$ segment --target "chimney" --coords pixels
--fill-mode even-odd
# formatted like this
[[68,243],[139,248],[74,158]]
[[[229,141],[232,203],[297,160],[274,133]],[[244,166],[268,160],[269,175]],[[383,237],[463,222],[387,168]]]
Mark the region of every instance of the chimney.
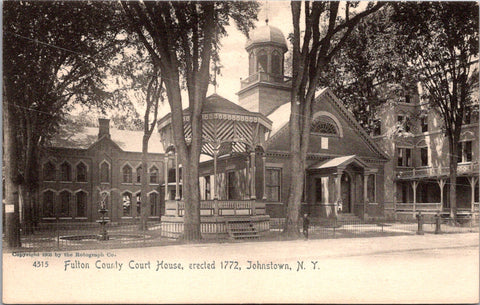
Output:
[[107,136],[109,139],[110,137],[110,128],[109,130],[110,119],[100,118],[99,119],[99,130],[98,139],[99,139],[104,136]]

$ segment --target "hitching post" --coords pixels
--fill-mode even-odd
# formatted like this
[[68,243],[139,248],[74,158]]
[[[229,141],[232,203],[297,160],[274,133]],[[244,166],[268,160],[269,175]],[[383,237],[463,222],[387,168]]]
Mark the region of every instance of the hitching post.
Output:
[[421,213],[421,211],[420,210],[416,216],[418,223],[418,229],[416,234],[419,235],[424,235],[423,226],[423,217],[424,217]]
[[440,234],[441,232],[441,217],[439,212],[437,211],[436,215],[435,216],[435,222],[436,226],[435,230],[435,234]]

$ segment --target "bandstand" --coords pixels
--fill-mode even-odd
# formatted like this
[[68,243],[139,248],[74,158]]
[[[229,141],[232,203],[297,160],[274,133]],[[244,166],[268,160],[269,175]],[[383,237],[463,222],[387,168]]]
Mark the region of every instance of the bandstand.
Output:
[[[265,177],[265,160],[264,147],[266,138],[271,130],[272,122],[265,116],[259,113],[249,111],[242,107],[216,94],[206,97],[202,113],[202,138],[203,142],[201,160],[213,179],[208,180],[209,192],[200,202],[201,232],[203,237],[234,236],[254,237],[269,231],[269,217],[266,213],[265,202],[265,194],[257,198],[259,193],[256,189],[256,177]],[[182,197],[181,165],[174,146],[171,122],[171,113],[159,120],[159,131],[162,143],[166,148],[164,174],[167,179],[164,185],[165,197],[165,215],[161,217],[162,236],[176,238],[180,236],[183,232],[185,204]],[[225,184],[218,178],[225,174],[219,172],[219,163],[234,158],[244,173],[241,194],[235,196],[229,194]],[[191,140],[190,112],[188,108],[183,110],[184,131],[187,142]],[[266,189],[263,184],[262,191]]]

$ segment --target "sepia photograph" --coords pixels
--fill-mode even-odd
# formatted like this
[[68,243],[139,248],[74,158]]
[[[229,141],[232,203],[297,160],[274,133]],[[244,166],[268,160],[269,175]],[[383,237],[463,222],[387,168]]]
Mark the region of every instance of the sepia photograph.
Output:
[[408,304],[478,304],[480,281],[479,248],[479,3],[475,1],[281,1],[270,0],[248,1],[111,1],[3,0],[2,4],[2,302],[8,304],[316,303],[357,304],[385,303]]

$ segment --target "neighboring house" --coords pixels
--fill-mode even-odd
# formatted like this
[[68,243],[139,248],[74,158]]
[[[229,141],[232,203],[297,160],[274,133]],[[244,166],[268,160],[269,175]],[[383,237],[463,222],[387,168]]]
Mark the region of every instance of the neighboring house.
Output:
[[[113,221],[119,221],[138,217],[141,191],[140,178],[142,170],[141,161],[142,141],[143,131],[133,131],[110,129],[109,119],[99,119],[99,128],[75,126],[65,126],[53,140],[51,146],[45,149],[41,163],[40,184],[38,203],[35,213],[40,221],[52,221],[58,219],[66,221],[94,221],[100,217],[98,211],[101,200],[106,200],[108,211],[107,216]],[[160,188],[163,182],[164,153],[158,136],[155,132],[149,141],[148,172],[149,181],[147,194],[150,218],[159,220],[162,213],[163,197]]]
[[[448,212],[451,204],[449,190],[451,186],[449,178],[449,157],[448,140],[443,129],[443,121],[440,115],[419,99],[418,94],[414,93],[406,95],[394,103],[385,104],[378,113],[380,125],[374,138],[377,143],[382,146],[391,158],[385,167],[385,176],[384,185],[387,214],[392,215],[395,211],[397,215],[405,214],[413,216],[413,210],[423,210],[427,212],[444,211]],[[478,212],[479,192],[479,136],[478,115],[467,110],[458,147],[458,174],[456,187],[457,193],[457,207],[460,212]]]

